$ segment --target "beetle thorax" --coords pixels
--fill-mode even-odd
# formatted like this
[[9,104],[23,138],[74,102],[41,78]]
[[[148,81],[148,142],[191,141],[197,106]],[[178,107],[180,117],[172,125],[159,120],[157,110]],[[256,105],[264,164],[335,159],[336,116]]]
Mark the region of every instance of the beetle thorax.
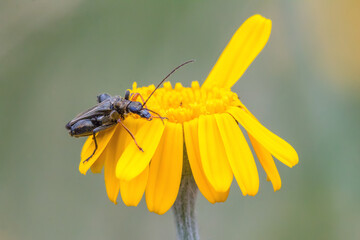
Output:
[[115,110],[123,117],[127,114],[129,113],[127,109],[128,104],[132,101],[128,100],[127,100],[123,98],[119,98],[115,100],[113,104],[114,110]]

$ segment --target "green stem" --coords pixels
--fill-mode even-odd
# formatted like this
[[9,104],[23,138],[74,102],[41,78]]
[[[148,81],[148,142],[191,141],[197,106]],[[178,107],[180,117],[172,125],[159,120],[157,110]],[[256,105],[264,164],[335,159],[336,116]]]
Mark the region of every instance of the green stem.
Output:
[[195,203],[197,192],[197,186],[194,180],[190,167],[186,150],[184,145],[184,156],[183,165],[182,178],[177,198],[173,206],[173,209],[177,228],[178,240],[199,240],[199,236],[195,216]]

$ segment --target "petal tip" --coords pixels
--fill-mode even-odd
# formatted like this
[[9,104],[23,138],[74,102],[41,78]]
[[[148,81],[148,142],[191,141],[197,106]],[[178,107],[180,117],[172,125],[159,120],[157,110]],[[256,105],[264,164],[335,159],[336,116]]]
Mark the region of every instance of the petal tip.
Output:
[[281,187],[277,188],[274,188],[274,192],[275,192],[279,191]]
[[253,188],[255,189],[251,189],[251,191],[247,193],[249,196],[254,196],[258,193],[259,187],[255,188],[257,189]]
[[265,17],[260,14],[256,14],[252,16],[248,19],[250,19],[259,21],[263,21],[271,24],[272,20],[271,22],[271,19]]
[[87,171],[87,168],[84,167],[83,164],[80,164],[79,168],[79,172],[84,175],[86,175]]
[[149,211],[156,214],[161,215],[165,214],[167,211],[168,210],[158,209],[148,209]]
[[298,164],[299,162],[299,158],[297,152],[296,153],[295,149],[293,149],[293,156],[288,158],[288,163],[287,165],[291,168]]
[[296,155],[296,159],[295,157],[293,166],[297,165],[299,162],[299,158],[297,153],[295,151]]
[[124,204],[128,207],[137,207],[138,205],[138,203],[128,202],[124,202]]

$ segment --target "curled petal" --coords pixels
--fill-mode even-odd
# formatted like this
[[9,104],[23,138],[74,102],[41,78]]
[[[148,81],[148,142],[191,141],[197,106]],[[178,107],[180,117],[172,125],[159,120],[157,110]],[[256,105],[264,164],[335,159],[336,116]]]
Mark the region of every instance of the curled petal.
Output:
[[118,126],[115,126],[100,132],[96,134],[96,138],[98,146],[98,147],[95,153],[88,161],[84,162],[87,158],[91,156],[94,151],[95,147],[94,141],[92,136],[88,137],[86,141],[83,146],[81,154],[81,160],[79,166],[79,170],[81,173],[85,175],[87,171],[94,163],[99,157],[106,147],[108,143],[112,137],[115,131]]
[[102,158],[103,154],[103,152],[99,157],[93,164],[90,168],[92,173],[101,173],[102,169],[104,166],[105,159],[103,156]]
[[148,165],[159,143],[161,137],[163,133],[165,127],[161,120],[156,119],[149,121],[142,119],[133,119],[129,117],[124,121],[124,125],[133,133],[137,142],[143,151],[139,150],[134,141],[130,141],[127,145],[117,164],[116,169],[116,174],[117,178],[125,181],[129,181],[139,175]]
[[282,139],[274,134],[263,126],[249,113],[244,109],[236,107],[231,107],[228,111],[246,130],[250,134],[266,149],[275,157],[280,161],[286,165],[290,167],[295,166],[298,162],[298,156],[295,150],[292,146]]
[[186,148],[187,153],[191,169],[196,183],[200,191],[207,200],[212,203],[219,202],[224,202],[227,198],[229,193],[229,189],[225,192],[217,192],[212,186],[206,177],[203,167],[202,167],[199,147],[198,126],[198,118],[184,123],[184,133]]
[[233,178],[233,174],[227,158],[226,151],[223,143],[221,140],[221,135],[214,116],[212,115],[201,115],[199,118],[198,137],[199,135],[199,147],[200,151],[201,161],[206,177],[213,187],[217,192],[226,192],[230,187]]
[[146,188],[147,180],[148,182],[149,167],[147,166],[143,172],[140,175],[129,181],[120,181],[120,190],[121,196],[123,201],[126,206],[137,206],[141,200]]
[[183,136],[182,125],[177,123],[168,122],[165,129],[159,145],[151,161],[148,183],[146,189],[146,200],[149,211],[161,214],[165,213],[172,206],[176,199],[178,192],[181,180],[183,160]]
[[100,157],[100,159],[104,158],[104,176],[106,189],[108,197],[112,202],[116,204],[117,197],[119,193],[120,184],[120,180],[116,178],[115,171],[116,166],[119,158],[122,154],[125,148],[125,144],[130,141],[128,134],[123,127],[119,125],[116,130],[106,149],[104,151]]
[[221,138],[224,144],[227,156],[233,172],[243,194],[244,195],[248,194],[252,196],[256,195],[258,191],[259,187],[259,178],[257,168],[253,156],[246,140],[239,127],[234,119],[231,115],[226,113],[222,114],[216,114],[215,117],[221,134]]
[[267,175],[267,180],[272,182],[273,187],[275,192],[281,188],[281,179],[277,169],[274,161],[269,151],[264,148],[256,139],[249,134],[249,138],[251,142],[255,152],[259,160]]

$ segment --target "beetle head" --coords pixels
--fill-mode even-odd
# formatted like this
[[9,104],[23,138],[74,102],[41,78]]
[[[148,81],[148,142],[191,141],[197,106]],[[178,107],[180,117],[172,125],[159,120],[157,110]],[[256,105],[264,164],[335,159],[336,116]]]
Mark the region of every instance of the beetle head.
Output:
[[139,113],[140,117],[148,119],[151,118],[151,115],[147,109],[141,109]]
[[130,112],[134,113],[139,114],[140,110],[142,110],[143,107],[141,103],[140,102],[132,101],[132,103],[131,101],[127,107],[129,112]]
[[136,101],[131,101],[127,107],[128,111],[135,114],[138,114],[140,117],[148,119],[152,116],[151,115],[147,109],[144,109],[141,103]]

